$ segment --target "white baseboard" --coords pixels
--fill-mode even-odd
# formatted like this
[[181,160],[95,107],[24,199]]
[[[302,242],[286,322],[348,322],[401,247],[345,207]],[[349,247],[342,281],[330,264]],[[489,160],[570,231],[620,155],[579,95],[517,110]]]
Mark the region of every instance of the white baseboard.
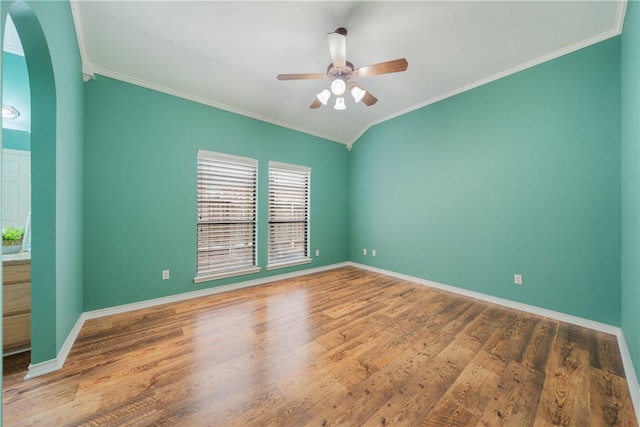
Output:
[[461,288],[432,281],[417,277],[365,265],[351,262],[348,265],[382,274],[423,285],[439,289],[480,300],[546,317],[614,335],[618,334],[619,328],[614,326],[574,316],[559,312],[538,307],[501,298]]
[[584,327],[616,336],[631,397],[637,419],[640,424],[640,388],[629,351],[621,329],[615,326],[602,323],[555,311],[496,297],[416,277],[353,262],[347,262],[348,265],[423,285],[443,290],[484,301],[568,323]]
[[79,317],[71,331],[64,342],[55,359],[50,360],[34,364],[30,364],[26,375],[25,376],[25,380],[46,374],[61,369],[64,364],[69,353],[85,321],[84,312]]
[[62,368],[71,349],[85,321],[88,320],[150,307],[216,294],[233,290],[251,287],[287,279],[343,267],[349,264],[345,262],[319,267],[306,269],[252,280],[245,281],[209,288],[133,303],[85,312],[81,314],[57,355],[54,359],[30,365],[24,379],[29,379],[56,371]]
[[33,363],[29,365],[28,371],[24,378],[26,380],[43,375],[59,370],[62,366],[61,362],[56,358],[50,360],[34,364]]
[[637,418],[640,420],[640,388],[622,330],[618,327],[526,304],[521,303],[439,283],[417,277],[352,262],[345,262],[272,276],[189,292],[128,304],[90,311],[82,313],[65,341],[56,358],[48,361],[30,365],[25,379],[29,379],[61,369],[85,321],[88,320],[131,311],[220,293],[254,286],[348,266],[359,268],[443,290],[511,308],[615,335],[617,338],[629,389]]
[[640,385],[637,379],[632,360],[624,336],[621,329],[618,330],[620,331],[616,334],[625,372],[625,376],[628,384],[631,397],[639,425],[640,423]]
[[11,351],[3,353],[2,356],[5,357],[14,355],[29,351],[31,350],[31,347],[27,346],[29,347],[26,347]]
[[90,311],[83,313],[86,319],[93,319],[150,307],[211,295],[234,290],[256,286],[273,282],[343,267],[348,265],[348,262],[313,268],[261,278],[245,281],[209,288],[148,300],[101,309]]

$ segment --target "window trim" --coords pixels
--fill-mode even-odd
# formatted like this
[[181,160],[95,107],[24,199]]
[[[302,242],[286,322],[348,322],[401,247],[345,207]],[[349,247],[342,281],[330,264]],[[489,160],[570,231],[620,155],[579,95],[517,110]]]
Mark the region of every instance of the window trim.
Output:
[[[267,218],[268,227],[267,236],[267,263],[266,270],[272,270],[311,263],[314,260],[310,257],[311,239],[311,173],[312,169],[310,167],[273,161],[269,161],[268,170],[269,181],[268,185]],[[306,245],[304,257],[278,262],[270,262],[270,256],[271,247],[270,244],[270,229],[271,205],[270,201],[271,193],[271,187],[270,176],[272,168],[285,170],[307,174],[306,225]]]
[[197,152],[196,173],[196,211],[200,200],[197,188],[200,178],[199,167],[201,159],[207,159],[217,161],[234,163],[255,168],[254,196],[254,215],[253,226],[254,230],[253,237],[253,259],[254,265],[250,266],[245,266],[231,270],[225,270],[217,272],[198,274],[198,245],[197,241],[198,237],[200,221],[196,215],[196,274],[193,280],[194,283],[199,283],[231,277],[256,273],[261,271],[258,261],[258,180],[259,176],[258,165],[258,160],[252,158],[239,156],[199,149]]
[[250,274],[257,273],[261,271],[261,267],[257,266],[259,267],[245,268],[247,269],[229,271],[225,272],[221,272],[217,274],[198,276],[194,277],[193,283],[201,283],[216,280],[244,275]]
[[308,264],[314,261],[313,260],[313,259],[307,256],[306,258],[302,258],[298,260],[279,263],[274,263],[267,265],[266,270],[268,271],[283,268],[301,265]]

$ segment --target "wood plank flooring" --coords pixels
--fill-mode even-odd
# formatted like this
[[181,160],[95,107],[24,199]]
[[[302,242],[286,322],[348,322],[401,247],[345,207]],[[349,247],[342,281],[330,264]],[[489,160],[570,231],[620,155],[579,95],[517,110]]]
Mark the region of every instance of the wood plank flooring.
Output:
[[347,267],[275,283],[87,321],[61,370],[32,380],[23,380],[27,361],[24,355],[5,358],[4,397],[4,426],[121,426],[125,425],[184,426],[471,426],[637,426],[617,343],[614,336],[441,291],[352,267]]

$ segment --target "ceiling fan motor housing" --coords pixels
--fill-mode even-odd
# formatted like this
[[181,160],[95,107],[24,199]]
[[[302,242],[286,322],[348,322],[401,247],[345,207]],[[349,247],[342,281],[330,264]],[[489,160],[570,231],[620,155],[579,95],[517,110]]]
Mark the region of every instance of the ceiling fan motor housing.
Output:
[[334,67],[333,63],[330,63],[327,68],[327,75],[332,81],[338,78],[342,79],[346,81],[354,76],[354,68],[353,64],[346,60],[346,65],[344,68],[340,68]]
[[375,75],[399,72],[407,69],[408,63],[405,58],[398,59],[355,69],[352,63],[346,60],[346,41],[347,29],[340,27],[328,34],[329,42],[329,49],[333,61],[328,65],[326,74],[281,74],[277,75],[277,80],[304,80],[329,78],[332,82],[330,86],[331,92],[328,87],[316,95],[316,99],[309,108],[318,108],[322,105],[327,105],[328,99],[332,93],[337,97],[335,109],[340,110],[345,110],[343,94],[347,91],[351,92],[356,103],[361,102],[367,106],[371,106],[377,102],[377,98],[367,91],[358,86],[355,82],[350,80],[354,78],[358,79]]

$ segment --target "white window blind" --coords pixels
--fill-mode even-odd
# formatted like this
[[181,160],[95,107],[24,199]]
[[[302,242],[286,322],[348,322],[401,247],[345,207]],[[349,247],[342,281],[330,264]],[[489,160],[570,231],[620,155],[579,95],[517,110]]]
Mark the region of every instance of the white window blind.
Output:
[[256,218],[257,184],[257,160],[253,159],[199,150],[197,162],[197,274],[194,281],[198,282],[259,271],[256,260]]
[[276,268],[310,262],[309,254],[310,182],[311,168],[274,162],[269,162],[269,213],[268,252],[268,269]]

